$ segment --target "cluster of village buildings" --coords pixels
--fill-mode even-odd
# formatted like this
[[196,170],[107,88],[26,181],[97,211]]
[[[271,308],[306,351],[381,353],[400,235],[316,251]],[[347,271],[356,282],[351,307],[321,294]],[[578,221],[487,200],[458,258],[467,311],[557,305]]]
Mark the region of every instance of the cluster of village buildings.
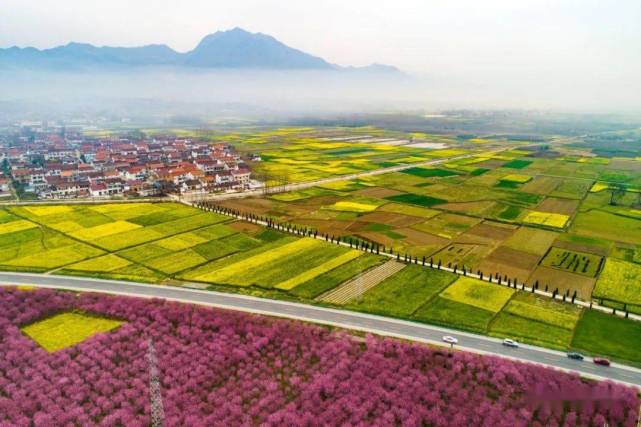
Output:
[[158,196],[167,194],[204,193],[246,189],[260,185],[250,179],[250,170],[245,160],[238,155],[230,145],[222,143],[215,144],[186,138],[164,137],[149,138],[123,137],[87,138],[80,134],[62,135],[58,133],[41,133],[33,135],[19,135],[0,145],[0,159],[2,163],[2,174],[0,178],[0,193],[9,193],[12,187],[22,193],[31,193],[40,198],[51,199],[90,197],[135,196]]

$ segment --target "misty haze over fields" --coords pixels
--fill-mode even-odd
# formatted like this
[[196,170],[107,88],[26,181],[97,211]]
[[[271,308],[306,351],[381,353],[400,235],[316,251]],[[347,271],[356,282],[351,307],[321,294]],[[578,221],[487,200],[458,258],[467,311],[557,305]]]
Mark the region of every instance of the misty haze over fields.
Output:
[[6,112],[12,108],[46,108],[64,111],[112,109],[142,102],[161,113],[180,114],[228,111],[232,113],[287,114],[449,109],[454,108],[499,109],[546,109],[566,112],[641,113],[640,6],[638,2],[579,2],[575,1],[553,2],[526,1],[508,4],[500,1],[443,3],[410,1],[373,8],[367,2],[331,2],[303,7],[285,7],[279,2],[246,0],[241,6],[225,1],[208,4],[195,2],[159,7],[141,2],[112,1],[103,8],[73,0],[53,7],[30,0],[13,3],[0,18],[0,99]]
[[197,111],[201,104],[231,104],[249,111],[254,109],[282,113],[395,111],[409,109],[480,108],[556,109],[565,111],[636,112],[641,108],[637,94],[641,92],[640,79],[626,82],[614,78],[611,84],[594,86],[587,76],[578,76],[570,86],[562,79],[540,87],[531,76],[527,85],[515,80],[500,83],[481,79],[472,83],[461,76],[431,76],[341,73],[320,70],[192,69],[160,67],[149,67],[140,69],[101,71],[80,71],[0,70],[0,101],[45,105],[72,112],[76,107],[98,109],[142,99],[167,103],[177,103]]

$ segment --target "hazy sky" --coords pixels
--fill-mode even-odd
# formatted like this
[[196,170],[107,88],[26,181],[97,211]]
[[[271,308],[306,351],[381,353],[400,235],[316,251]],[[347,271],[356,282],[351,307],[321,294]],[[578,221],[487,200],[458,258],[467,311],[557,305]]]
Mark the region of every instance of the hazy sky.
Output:
[[554,67],[572,61],[578,66],[588,66],[610,61],[620,66],[624,60],[641,61],[641,1],[637,0],[564,0],[490,0],[454,1],[406,0],[395,1],[349,0],[282,1],[274,0],[107,0],[0,0],[0,46],[32,46],[44,48],[79,40],[100,45],[132,46],[153,43],[164,43],[180,51],[191,50],[205,34],[238,26],[253,32],[268,33],[290,45],[323,57],[334,63],[359,65],[375,62],[391,63],[412,71],[428,71],[436,67],[471,65],[495,66],[527,64],[533,67]]
[[179,0],[0,0],[0,47],[19,46],[50,47],[74,41],[103,45],[133,46],[154,43],[164,43],[179,51],[191,50],[205,34],[238,26],[250,31],[270,34],[287,44],[341,65],[364,65],[375,62],[395,65],[408,72],[423,75],[437,83],[443,91],[464,81],[466,86],[483,93],[499,84],[513,96],[533,87],[532,95],[550,96],[558,91],[570,91],[580,97],[588,89],[587,101],[597,106],[601,95],[611,104],[641,93],[641,0],[403,0],[389,1],[367,0]]

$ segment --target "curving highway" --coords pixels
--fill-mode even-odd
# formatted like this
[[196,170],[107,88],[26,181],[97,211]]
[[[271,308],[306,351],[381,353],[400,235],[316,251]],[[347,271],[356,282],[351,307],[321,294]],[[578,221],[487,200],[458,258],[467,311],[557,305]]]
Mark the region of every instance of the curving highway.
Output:
[[300,320],[434,344],[445,345],[442,341],[443,335],[452,335],[459,339],[455,348],[478,353],[496,355],[517,360],[536,363],[568,371],[577,372],[584,376],[597,379],[608,379],[641,388],[641,369],[618,364],[607,367],[595,365],[589,357],[582,361],[575,361],[567,358],[565,353],[523,344],[520,348],[509,348],[502,345],[499,339],[428,325],[343,310],[339,310],[296,303],[202,290],[98,279],[23,273],[0,272],[0,285],[30,285],[39,287],[83,291],[92,291],[120,295],[165,299],[170,300]]

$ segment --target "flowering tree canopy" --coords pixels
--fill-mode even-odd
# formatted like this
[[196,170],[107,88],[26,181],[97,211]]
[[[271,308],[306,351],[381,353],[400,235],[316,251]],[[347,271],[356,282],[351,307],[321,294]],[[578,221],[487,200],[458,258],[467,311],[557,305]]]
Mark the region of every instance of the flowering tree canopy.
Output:
[[[27,292],[5,288],[0,289],[0,426],[101,425],[145,426],[151,424],[150,375],[148,356],[149,342],[153,342],[166,425],[360,425],[511,426],[588,425],[635,426],[640,402],[635,390],[614,383],[588,381],[574,375],[534,365],[460,352],[449,353],[422,345],[368,336],[363,342],[344,333],[297,322],[163,301],[44,290]],[[124,320],[118,329],[92,337],[76,345],[50,354],[21,332],[20,327],[61,312],[75,310]]]

